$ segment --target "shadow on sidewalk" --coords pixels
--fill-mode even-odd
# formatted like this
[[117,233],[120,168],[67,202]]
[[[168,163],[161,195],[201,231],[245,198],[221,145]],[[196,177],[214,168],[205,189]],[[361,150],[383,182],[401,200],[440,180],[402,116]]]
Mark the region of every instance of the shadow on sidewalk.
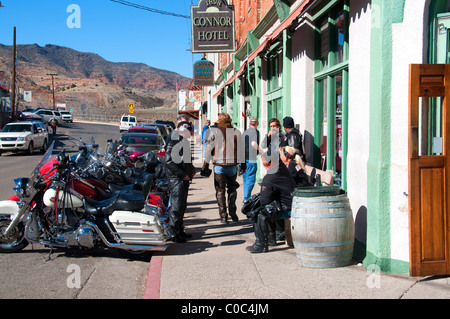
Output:
[[220,246],[219,245],[209,242],[199,241],[195,241],[195,239],[190,239],[187,243],[179,244],[175,243],[171,244],[170,245],[168,249],[162,253],[158,253],[158,254],[162,254],[163,256],[174,255],[189,255],[203,252],[203,251],[216,247]]
[[[186,227],[186,232],[192,235],[192,238],[188,239],[186,243],[181,244],[173,243],[164,253],[164,255],[187,255],[199,253],[223,246],[227,246],[240,245],[248,241],[242,236],[246,234],[253,233],[253,227],[250,221],[246,220],[241,220],[237,223],[219,224],[219,218],[215,219],[197,218],[194,216],[185,216],[184,223]],[[220,241],[222,237],[225,241]]]

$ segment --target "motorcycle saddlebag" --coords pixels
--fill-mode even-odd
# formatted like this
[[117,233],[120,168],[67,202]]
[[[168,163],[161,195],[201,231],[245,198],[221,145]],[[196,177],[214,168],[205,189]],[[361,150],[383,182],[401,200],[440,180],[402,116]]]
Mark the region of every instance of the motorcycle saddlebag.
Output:
[[165,237],[155,217],[147,214],[127,211],[117,211],[108,217],[115,229],[114,236],[118,243],[132,245],[147,245],[152,246],[157,245],[165,245]]

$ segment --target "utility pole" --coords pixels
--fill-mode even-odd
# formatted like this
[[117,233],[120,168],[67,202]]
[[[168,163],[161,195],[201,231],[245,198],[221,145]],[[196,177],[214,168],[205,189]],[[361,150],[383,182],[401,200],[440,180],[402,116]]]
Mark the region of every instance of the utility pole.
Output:
[[52,77],[52,102],[54,111],[56,109],[55,96],[54,79],[54,77],[58,75],[59,74],[47,74],[47,75]]
[[12,69],[12,75],[11,94],[11,101],[12,121],[16,121],[16,112],[17,114],[16,105],[16,27],[14,27],[13,30],[13,55],[12,60],[13,58]]

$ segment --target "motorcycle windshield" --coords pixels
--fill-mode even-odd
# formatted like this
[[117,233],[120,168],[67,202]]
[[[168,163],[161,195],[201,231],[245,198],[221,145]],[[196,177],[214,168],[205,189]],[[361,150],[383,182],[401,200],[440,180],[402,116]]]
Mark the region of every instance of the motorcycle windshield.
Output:
[[46,152],[41,160],[34,169],[30,177],[30,181],[34,181],[40,173],[39,171],[43,166],[49,162],[52,155],[54,146],[54,142],[52,142],[52,143],[48,148]]

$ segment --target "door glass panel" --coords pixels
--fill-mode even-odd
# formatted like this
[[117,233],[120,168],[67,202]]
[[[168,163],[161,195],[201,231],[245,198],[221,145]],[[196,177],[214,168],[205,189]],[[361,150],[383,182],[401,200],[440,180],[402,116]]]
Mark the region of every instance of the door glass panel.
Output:
[[443,97],[419,97],[419,125],[418,144],[419,156],[436,156],[443,155],[443,146],[442,113],[442,107],[444,99]]
[[339,174],[341,171],[341,163],[343,151],[342,142],[342,85],[342,75],[338,75],[335,77],[336,85],[336,97],[335,95],[336,111],[335,121],[336,135],[336,172]]
[[324,169],[325,167],[325,163],[327,151],[327,136],[328,128],[327,105],[327,95],[328,85],[326,77],[325,79],[321,81],[320,86],[322,90],[321,95],[322,93],[322,118],[321,133],[320,131],[321,137],[320,143],[321,161],[321,168]]
[[437,63],[449,63],[450,59],[449,58],[449,48],[450,50],[449,43],[450,39],[449,35],[450,27],[450,14],[448,13],[438,14],[437,22],[438,26],[437,31]]

